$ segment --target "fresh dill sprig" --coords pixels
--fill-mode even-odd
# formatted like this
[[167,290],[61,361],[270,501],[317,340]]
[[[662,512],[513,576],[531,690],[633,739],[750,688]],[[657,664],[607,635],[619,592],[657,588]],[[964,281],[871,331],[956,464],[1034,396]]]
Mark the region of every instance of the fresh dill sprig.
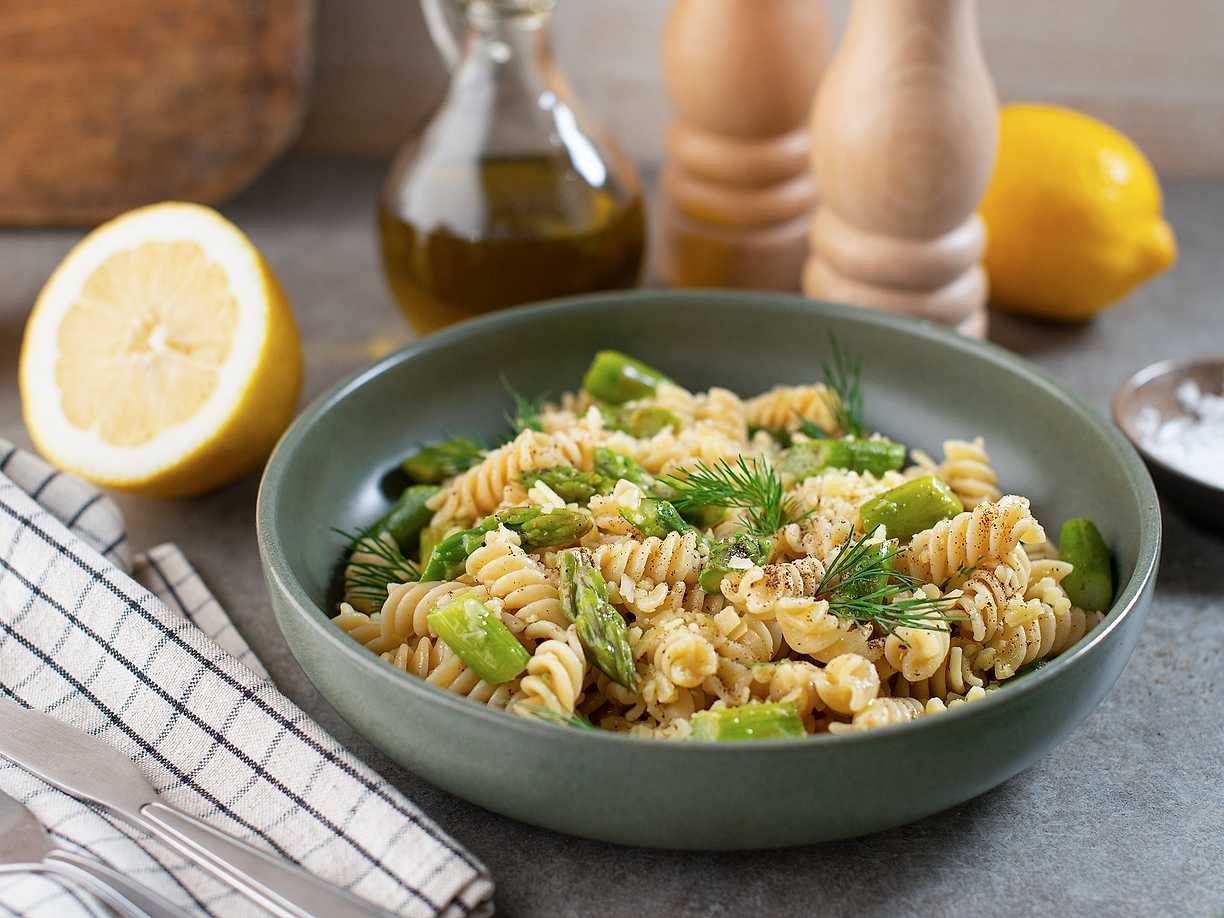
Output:
[[839,396],[839,404],[835,411],[835,416],[844,433],[860,438],[864,437],[864,408],[862,388],[862,361],[858,358],[850,358],[843,353],[836,337],[830,333],[829,338],[833,356],[831,362],[823,365],[825,385]]
[[747,529],[754,535],[767,538],[784,526],[801,518],[793,498],[785,498],[781,481],[773,467],[762,459],[748,459],[739,455],[734,465],[722,458],[712,467],[700,461],[684,479],[670,474],[660,480],[675,491],[670,500],[677,509],[683,511],[709,507],[720,507],[745,511]]
[[[419,580],[420,572],[419,567],[400,552],[395,546],[374,533],[333,529],[347,541],[344,580],[345,601],[366,600],[381,604],[387,597],[387,585],[391,583],[405,583]],[[355,562],[351,557],[357,551],[372,557]]]
[[541,416],[545,401],[545,397],[530,398],[519,393],[509,382],[507,378],[503,376],[502,381],[503,386],[514,402],[513,413],[506,413],[505,418],[511,429],[510,439],[525,430],[543,431]]
[[815,596],[828,602],[830,612],[840,618],[875,624],[890,632],[901,626],[925,630],[942,630],[942,624],[966,619],[966,615],[949,613],[954,601],[945,597],[894,599],[898,594],[921,585],[917,579],[895,570],[892,562],[901,549],[883,547],[878,543],[868,543],[869,533],[841,544],[815,591]]
[[562,726],[572,727],[585,730],[593,730],[597,729],[588,719],[579,714],[565,715],[551,709],[546,706],[527,702],[518,701],[513,704],[516,709],[527,711],[537,718],[555,723]]

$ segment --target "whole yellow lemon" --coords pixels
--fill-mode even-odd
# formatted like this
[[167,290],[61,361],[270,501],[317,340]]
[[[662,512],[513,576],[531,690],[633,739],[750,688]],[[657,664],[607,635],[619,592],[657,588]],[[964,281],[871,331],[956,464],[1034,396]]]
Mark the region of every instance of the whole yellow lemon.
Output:
[[1056,320],[1083,321],[1124,296],[1137,285],[1168,268],[1176,260],[1176,242],[1172,229],[1162,217],[1162,194],[1155,174],[1147,158],[1126,136],[1101,121],[1072,110],[1051,105],[1012,104],[1000,112],[1000,140],[995,171],[980,210],[989,230],[985,266],[990,279],[992,301],[1012,311]]

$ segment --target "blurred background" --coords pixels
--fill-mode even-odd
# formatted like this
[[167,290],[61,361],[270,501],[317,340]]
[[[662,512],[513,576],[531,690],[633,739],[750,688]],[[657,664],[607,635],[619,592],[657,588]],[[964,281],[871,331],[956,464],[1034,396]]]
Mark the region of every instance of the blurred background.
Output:
[[[1067,105],[1103,119],[1131,137],[1165,178],[1224,176],[1224,5],[1210,0],[1180,0],[1176,5],[1107,0],[1030,0],[1024,4],[990,3],[980,6],[979,17],[984,52],[1002,102],[1024,98]],[[315,87],[297,150],[386,157],[425,119],[446,88],[447,74],[425,30],[418,3],[409,0],[319,0]],[[670,106],[662,85],[660,41],[669,6],[666,0],[562,0],[555,14],[556,52],[564,71],[579,96],[629,152],[642,162],[659,160]],[[840,31],[849,9],[849,0],[829,0],[824,7],[833,29]]]
[[[975,3],[970,0],[555,0],[476,0],[436,0],[439,18],[468,18],[464,62],[454,83],[420,0],[50,0],[0,9],[0,227],[0,357],[16,368],[26,319],[53,271],[89,229],[142,204],[150,233],[191,237],[171,207],[166,230],[156,224],[157,201],[196,201],[214,205],[278,278],[301,341],[283,335],[286,351],[304,366],[303,398],[419,335],[486,310],[570,293],[645,285],[800,290],[814,297],[932,319],[1019,351],[1102,409],[1129,373],[1155,361],[1221,350],[1219,220],[1224,196],[1224,4],[1202,0],[1165,4],[1100,0]],[[15,379],[0,389],[0,433],[28,443]],[[173,278],[184,266],[158,263],[142,271]],[[1202,378],[1213,393],[1224,386],[1213,365]],[[117,316],[148,305],[123,301]],[[551,40],[558,68],[541,51]]]

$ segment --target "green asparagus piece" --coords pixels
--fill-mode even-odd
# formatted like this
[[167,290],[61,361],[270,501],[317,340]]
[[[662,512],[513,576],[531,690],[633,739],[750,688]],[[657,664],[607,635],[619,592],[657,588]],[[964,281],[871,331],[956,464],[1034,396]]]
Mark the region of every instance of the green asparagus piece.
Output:
[[507,682],[523,672],[531,655],[505,625],[498,614],[483,604],[470,592],[463,592],[449,599],[428,615],[428,623],[434,631],[474,673],[487,683],[496,684]]
[[694,740],[733,741],[803,737],[806,732],[794,704],[788,703],[754,703],[736,707],[714,708],[697,712],[691,716]]
[[594,471],[614,484],[618,480],[623,479],[647,488],[654,487],[655,481],[633,458],[604,447],[597,447],[594,452]]
[[591,521],[588,515],[565,509],[545,511],[535,507],[516,507],[501,511],[485,518],[471,529],[454,532],[435,545],[421,574],[422,581],[452,580],[464,571],[468,556],[483,544],[485,535],[503,525],[519,534],[523,551],[537,551],[544,548],[562,546],[576,542],[591,528]]
[[600,571],[580,551],[568,551],[563,554],[561,561],[560,593],[563,611],[573,619],[578,637],[591,663],[617,683],[632,690],[637,688],[638,677],[624,619],[610,602],[607,585]]
[[905,539],[934,525],[941,520],[953,517],[963,511],[963,505],[943,480],[932,474],[905,483],[865,502],[860,507],[860,518],[865,532],[870,533],[883,523],[889,538]]
[[1091,611],[1105,611],[1110,607],[1114,593],[1110,552],[1099,531],[1089,519],[1070,519],[1063,524],[1060,534],[1060,559],[1072,564],[1074,569],[1061,583],[1075,606]]
[[560,556],[558,593],[562,611],[565,617],[572,622],[576,620],[577,612],[575,601],[575,590],[580,574],[581,563],[584,557],[581,551],[564,551]]
[[389,532],[402,552],[406,554],[415,549],[419,541],[422,530],[431,518],[433,512],[425,505],[439,490],[439,486],[431,484],[421,484],[407,487],[388,512],[364,531],[363,535],[375,535],[382,532]]
[[422,570],[421,581],[433,581],[452,580],[464,572],[468,556],[481,545],[486,534],[496,528],[496,524],[486,527],[487,520],[470,529],[456,531],[445,537],[434,546]]
[[863,543],[860,547],[860,554],[847,569],[843,576],[831,585],[840,599],[851,602],[881,595],[885,592],[895,568],[895,558],[898,551],[897,540],[887,540],[880,543]]
[[706,594],[719,594],[723,577],[735,570],[743,570],[750,566],[764,564],[772,550],[768,540],[743,533],[730,538],[717,541],[711,547],[707,559],[699,578],[699,586]]
[[676,414],[664,407],[647,405],[623,409],[618,413],[613,428],[626,432],[635,437],[644,438],[653,436],[667,429],[678,432],[682,426],[682,422]]
[[825,439],[811,440],[794,443],[784,456],[781,467],[781,472],[801,481],[828,468],[846,469],[858,472],[869,472],[878,476],[888,471],[900,469],[904,462],[906,449],[904,445],[885,439],[859,439],[849,437],[838,439]]
[[611,482],[597,472],[585,472],[569,466],[558,466],[550,468],[532,470],[523,474],[518,480],[528,488],[539,482],[543,482],[566,502],[587,503],[593,495],[609,493],[615,482]]
[[454,533],[461,529],[449,522],[424,527],[420,534],[419,559],[428,560],[437,544]]
[[401,469],[414,481],[420,483],[439,483],[464,471],[476,464],[483,458],[485,451],[479,444],[466,437],[457,437],[450,440],[425,446],[401,461]]
[[513,514],[515,510],[532,510],[536,508],[514,508],[509,511],[503,511],[494,517],[503,525],[519,534],[523,550],[529,552],[566,546],[577,542],[592,528],[592,521],[588,514],[566,509],[555,509],[518,521],[512,518],[506,521],[500,518],[505,514]]
[[641,501],[639,507],[632,509],[622,509],[619,514],[627,521],[644,537],[656,536],[661,539],[671,532],[685,532],[693,528],[680,515],[672,504],[664,499],[648,498]]
[[658,371],[635,359],[619,352],[608,350],[597,353],[583,380],[583,388],[596,399],[616,405],[651,395],[665,377]]

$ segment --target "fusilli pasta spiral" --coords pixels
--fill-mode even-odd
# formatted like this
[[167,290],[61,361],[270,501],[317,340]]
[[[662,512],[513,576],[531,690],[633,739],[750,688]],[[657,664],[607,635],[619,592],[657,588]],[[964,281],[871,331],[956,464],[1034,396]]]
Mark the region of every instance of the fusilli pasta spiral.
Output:
[[467,575],[488,589],[489,595],[501,601],[503,611],[510,613],[525,624],[543,620],[563,626],[567,623],[560,603],[556,586],[548,579],[542,566],[521,550],[519,536],[505,529],[500,528],[486,534],[484,544],[468,557],[466,567]]
[[829,725],[830,732],[837,733],[857,732],[901,723],[918,718],[925,713],[925,706],[920,702],[911,698],[876,698],[854,715],[852,721],[848,724],[834,722]]
[[414,644],[402,644],[394,650],[382,654],[382,659],[398,669],[422,679],[431,685],[493,707],[506,707],[512,696],[514,683],[506,683],[494,686],[483,681],[456,655],[444,643],[423,636]]
[[413,579],[416,575],[415,570],[405,562],[393,537],[387,531],[376,535],[368,535],[356,540],[344,571],[344,583],[345,601],[359,611],[371,614],[380,607],[389,585]]
[[456,478],[429,502],[428,506],[435,511],[434,524],[450,520],[474,520],[493,511],[502,503],[506,487],[517,482],[522,473],[533,469],[567,465],[589,470],[594,449],[583,434],[546,434],[531,430],[525,430],[512,441],[488,453],[482,461]]
[[944,462],[939,466],[938,473],[962,502],[965,509],[970,510],[985,501],[998,501],[1001,496],[998,486],[998,478],[992,466],[982,438],[978,437],[974,441],[950,440],[943,442]]
[[973,567],[984,559],[1000,561],[1022,543],[1037,544],[1045,540],[1044,530],[1030,513],[1028,499],[1008,494],[996,502],[983,502],[972,510],[942,521],[931,528],[914,535],[907,549],[899,558],[906,573],[926,583],[940,584],[964,569]]
[[739,574],[731,574],[723,579],[723,595],[743,613],[756,618],[769,619],[777,617],[777,607],[782,600],[814,596],[817,588],[825,574],[825,567],[819,558],[803,557],[791,562],[777,562],[761,566],[754,566]]
[[331,621],[355,641],[378,655],[396,647],[400,641],[386,636],[380,613],[376,613],[372,616],[358,611],[347,603],[341,603],[338,615]]
[[702,558],[696,533],[691,531],[683,534],[674,532],[661,539],[653,536],[643,540],[624,539],[598,546],[593,555],[595,563],[607,581],[617,583],[626,576],[635,581],[646,579],[656,583],[695,585],[701,570]]
[[863,656],[852,652],[834,657],[820,672],[815,684],[820,699],[832,710],[844,715],[854,715],[865,710],[876,698],[880,688],[880,681],[876,667]]
[[698,397],[695,404],[695,420],[716,430],[731,440],[745,442],[747,438],[748,424],[747,408],[743,401],[734,393],[726,389],[715,387]]
[[389,643],[404,642],[415,636],[434,636],[428,624],[428,616],[448,598],[460,592],[471,591],[477,599],[484,601],[489,598],[487,590],[459,581],[428,581],[399,584],[391,588],[381,610],[380,618],[384,634]]
[[[564,641],[552,637],[537,646],[527,666],[527,675],[521,680],[520,693],[514,700],[527,705],[541,706],[562,715],[568,715],[573,713],[583,686],[585,671],[585,654],[572,625],[565,633]],[[532,714],[530,707],[516,707],[516,713]]]
[[837,395],[822,384],[794,386],[778,386],[749,400],[746,404],[748,422],[753,426],[777,431],[796,432],[799,428],[801,419],[812,421],[828,435],[834,436],[842,434],[837,422],[835,412],[838,405]]
[[672,630],[661,639],[654,653],[654,663],[656,670],[675,685],[686,688],[694,688],[702,684],[707,677],[716,674],[718,667],[718,656],[713,645],[694,628],[679,627]]

